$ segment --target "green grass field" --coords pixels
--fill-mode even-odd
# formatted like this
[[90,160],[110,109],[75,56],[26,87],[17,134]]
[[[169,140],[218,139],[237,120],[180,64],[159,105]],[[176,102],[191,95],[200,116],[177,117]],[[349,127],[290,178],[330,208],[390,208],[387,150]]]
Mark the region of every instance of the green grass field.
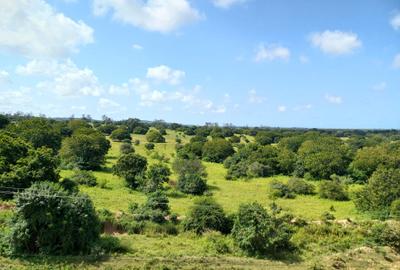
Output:
[[[226,254],[221,253],[213,243],[213,233],[200,236],[189,233],[181,233],[176,236],[147,234],[139,235],[120,234],[116,236],[129,251],[124,254],[117,254],[99,259],[76,257],[33,257],[13,259],[7,258],[0,258],[0,270],[4,264],[9,269],[93,269],[97,268],[112,269],[277,269],[306,269],[331,255],[327,253],[314,257],[315,253],[301,254],[281,260],[259,259],[246,257],[234,246],[231,237],[223,237],[228,250]],[[273,202],[268,195],[268,182],[275,178],[286,182],[288,176],[281,176],[235,181],[226,181],[225,176],[226,170],[222,164],[204,163],[208,173],[207,181],[211,194],[223,207],[228,214],[236,211],[241,203],[257,201],[266,207]],[[146,198],[144,194],[126,187],[123,179],[112,174],[111,168],[120,155],[119,150],[121,142],[112,142],[112,147],[107,156],[107,161],[103,170],[93,172],[98,181],[106,181],[106,188],[81,186],[80,190],[90,196],[97,209],[104,208],[108,209],[115,213],[128,210],[128,205],[132,202],[143,203]],[[337,219],[369,220],[369,217],[358,214],[352,201],[339,202],[322,199],[315,195],[313,196],[298,196],[294,199],[279,199],[274,201],[280,206],[297,216],[310,220],[320,220],[322,213],[329,210],[332,206],[336,209],[334,214]],[[139,139],[141,144],[135,147],[135,152],[147,157],[150,164],[159,161],[153,157],[155,152],[167,158],[171,164],[175,154],[175,138],[177,134],[171,130],[166,137],[166,143],[156,145],[155,150],[151,151],[146,150],[144,146],[146,142],[144,135],[133,135],[133,140]],[[196,196],[169,196],[171,211],[185,217]],[[71,175],[72,171],[64,170],[60,174],[64,177]],[[184,143],[190,138],[179,135]],[[171,180],[176,181],[176,175],[172,175]],[[356,189],[357,185],[350,188]]]

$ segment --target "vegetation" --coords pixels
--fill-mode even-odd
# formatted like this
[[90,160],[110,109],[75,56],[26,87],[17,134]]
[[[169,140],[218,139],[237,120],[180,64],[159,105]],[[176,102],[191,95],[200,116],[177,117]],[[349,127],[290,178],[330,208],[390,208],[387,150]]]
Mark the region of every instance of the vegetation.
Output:
[[146,133],[146,138],[149,143],[164,143],[165,141],[165,139],[159,131],[152,129]]
[[146,158],[138,154],[131,153],[129,154],[123,155],[119,158],[117,162],[113,167],[113,172],[114,174],[124,178],[129,186],[132,188],[137,188],[147,168],[147,162]]

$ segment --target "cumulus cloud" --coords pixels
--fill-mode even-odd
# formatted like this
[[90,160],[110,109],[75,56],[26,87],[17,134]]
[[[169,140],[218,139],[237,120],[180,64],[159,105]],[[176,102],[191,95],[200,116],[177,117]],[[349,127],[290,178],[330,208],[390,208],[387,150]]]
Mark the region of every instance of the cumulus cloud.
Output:
[[279,112],[286,112],[287,111],[287,107],[282,105],[280,107],[279,105],[277,109],[278,111]]
[[42,0],[15,0],[11,1],[2,1],[0,11],[0,49],[33,58],[38,57],[63,57],[71,53],[78,51],[79,46],[93,42],[93,29],[81,21],[75,21],[61,13],[57,13],[52,7]]
[[396,55],[395,56],[393,62],[393,67],[397,69],[400,69],[400,53]]
[[248,101],[251,103],[256,104],[263,103],[265,100],[265,98],[257,94],[256,90],[255,89],[251,89],[248,93]]
[[8,72],[4,70],[0,70],[0,83],[5,82],[7,82],[9,79],[9,74]]
[[212,0],[213,4],[217,7],[227,9],[234,5],[244,3],[248,1],[249,0]]
[[93,0],[93,11],[95,15],[99,16],[107,14],[111,10],[113,14],[113,19],[138,27],[151,31],[156,31],[164,33],[170,32],[176,30],[184,25],[194,22],[202,18],[199,12],[191,6],[187,0],[150,0],[146,1],[136,0],[129,1],[111,0]]
[[335,55],[340,55],[352,53],[356,49],[362,46],[362,42],[357,35],[351,32],[344,32],[336,30],[335,31],[325,30],[327,31],[317,33],[313,33],[310,37],[310,42],[311,40],[312,45],[320,49],[325,53]]
[[34,75],[47,77],[47,79],[38,83],[37,86],[40,90],[52,91],[61,96],[99,96],[102,92],[102,87],[99,82],[98,79],[91,69],[87,68],[80,69],[69,59],[64,61],[50,60],[33,60],[29,62],[24,66],[18,66],[16,69],[16,73],[20,75]]
[[329,95],[331,94],[327,94],[326,93],[325,98],[329,103],[336,104],[341,104],[343,101],[341,96]]
[[154,67],[150,68],[147,69],[147,73],[146,77],[148,78],[158,80],[156,81],[166,82],[170,84],[175,85],[179,84],[181,81],[185,76],[185,72],[180,70],[175,70],[169,67],[164,65]]
[[133,49],[138,50],[142,50],[143,48],[143,46],[139,44],[133,44],[132,47]]
[[32,99],[30,93],[30,88],[26,88],[22,87],[20,89],[16,90],[11,90],[1,91],[0,100],[0,111],[3,112],[7,112],[26,111],[26,107],[32,108]]
[[108,92],[111,95],[123,95],[128,96],[130,94],[129,85],[126,83],[125,83],[120,86],[114,85],[112,85],[110,86]]
[[280,59],[281,60],[289,60],[290,56],[290,50],[287,48],[283,47],[279,45],[273,45],[260,45],[257,50],[256,52],[255,61],[258,62],[264,61],[266,60],[271,61]]
[[400,30],[400,13],[395,14],[392,18],[391,17],[390,23],[394,30]]

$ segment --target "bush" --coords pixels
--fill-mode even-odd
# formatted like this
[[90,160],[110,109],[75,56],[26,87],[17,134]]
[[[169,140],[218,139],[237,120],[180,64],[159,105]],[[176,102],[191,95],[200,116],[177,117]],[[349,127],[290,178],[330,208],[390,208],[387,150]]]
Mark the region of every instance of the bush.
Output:
[[297,194],[304,195],[311,195],[315,193],[315,189],[314,185],[311,184],[306,182],[305,180],[298,178],[290,178],[288,181],[287,185],[289,189],[293,192]]
[[275,254],[291,248],[290,239],[293,233],[291,229],[284,219],[280,218],[275,215],[270,215],[260,204],[255,202],[255,203],[244,204],[240,205],[239,210],[233,225],[232,234],[235,243],[242,249],[252,255],[265,255],[269,253]]
[[121,127],[116,129],[111,133],[110,138],[114,141],[118,141],[129,140],[129,141],[131,140],[131,136],[127,128],[125,127]]
[[68,193],[56,184],[42,182],[34,184],[28,189],[16,196],[16,206],[10,239],[13,252],[17,254],[39,254],[54,255],[85,254],[89,253],[99,238],[100,229],[99,222],[92,203],[88,196],[77,193]]
[[234,153],[234,150],[231,144],[231,143],[224,139],[220,138],[217,138],[210,141],[207,141],[204,145],[202,151],[202,158],[206,161],[213,162],[222,163],[226,158]]
[[162,184],[167,182],[169,181],[169,177],[171,174],[169,167],[165,165],[160,163],[161,164],[152,164],[147,171],[147,179],[146,179],[144,187],[142,187],[144,191],[149,192],[153,192],[162,188]]
[[209,197],[196,199],[194,204],[189,211],[189,213],[184,223],[184,229],[193,231],[200,234],[208,230],[212,230],[219,231],[225,233],[230,233],[231,228],[227,227],[229,224],[226,217],[222,207],[213,199]]
[[119,158],[117,162],[113,167],[113,174],[117,175],[124,178],[129,186],[132,188],[136,188],[139,184],[143,177],[147,167],[147,162],[146,158],[140,155],[133,153],[123,155]]
[[398,252],[400,252],[400,223],[398,222],[387,222],[385,223],[380,223],[373,226],[370,233],[368,237],[370,241],[371,240],[375,243],[382,246],[387,246],[391,247],[397,251]]
[[134,139],[134,145],[137,145],[135,146],[140,145],[140,140],[136,139],[135,141]]
[[400,220],[400,199],[396,199],[398,200],[394,200],[391,205],[390,210],[390,216],[394,219]]
[[196,174],[187,174],[183,175],[180,175],[178,179],[178,189],[182,192],[188,194],[198,195],[202,195],[205,191],[207,189],[207,185],[206,182],[200,175]]
[[157,223],[162,223],[167,222],[165,218],[170,212],[169,205],[169,201],[167,197],[164,193],[160,191],[156,191],[148,195],[146,203],[140,206],[136,204],[129,207],[131,212],[134,216],[134,220],[139,221],[137,222],[144,221],[149,221]]
[[98,247],[101,253],[105,254],[114,253],[124,253],[128,251],[130,249],[127,247],[122,245],[120,239],[116,237],[109,235],[106,235],[102,236],[99,242],[99,247]]
[[322,198],[334,200],[339,201],[344,201],[349,200],[349,198],[346,186],[340,182],[335,180],[325,180],[321,182],[319,186],[319,196]]
[[97,181],[95,176],[94,175],[91,171],[77,170],[76,170],[72,176],[71,175],[70,179],[78,184],[92,187],[97,185]]
[[155,144],[153,143],[146,143],[145,146],[146,149],[149,150],[153,150],[155,148]]
[[363,189],[355,194],[355,204],[357,208],[361,211],[368,212],[372,213],[380,218],[387,218],[389,215],[391,205],[396,199],[400,198],[400,169],[388,169],[381,167],[374,172]]
[[149,130],[146,135],[146,140],[151,143],[165,143],[165,139],[161,134],[159,131],[152,129],[153,130]]
[[133,147],[132,147],[131,143],[122,143],[120,147],[120,152],[122,155],[125,154],[133,153],[135,152]]
[[207,177],[206,169],[199,159],[188,159],[176,158],[173,163],[172,166],[173,171],[179,176],[182,175],[191,174],[195,174],[199,175],[203,177]]
[[274,180],[270,183],[269,187],[270,191],[270,196],[272,199],[279,198],[293,199],[296,196],[290,189],[287,185],[279,181],[275,180]]
[[142,126],[138,126],[134,128],[132,133],[137,134],[143,135],[147,133],[149,129],[148,127]]

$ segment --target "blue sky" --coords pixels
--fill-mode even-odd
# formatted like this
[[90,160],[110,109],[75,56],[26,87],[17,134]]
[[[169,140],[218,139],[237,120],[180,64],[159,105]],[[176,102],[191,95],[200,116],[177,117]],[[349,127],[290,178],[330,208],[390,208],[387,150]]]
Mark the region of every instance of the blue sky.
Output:
[[291,0],[268,1],[263,0],[52,0],[11,0],[0,3],[0,112],[22,111],[51,116],[64,116],[89,114],[96,119],[105,114],[115,119],[134,117],[150,120],[156,119],[191,124],[201,124],[205,122],[232,123],[237,125],[295,127],[352,128],[400,128],[400,2],[396,0],[333,1]]

